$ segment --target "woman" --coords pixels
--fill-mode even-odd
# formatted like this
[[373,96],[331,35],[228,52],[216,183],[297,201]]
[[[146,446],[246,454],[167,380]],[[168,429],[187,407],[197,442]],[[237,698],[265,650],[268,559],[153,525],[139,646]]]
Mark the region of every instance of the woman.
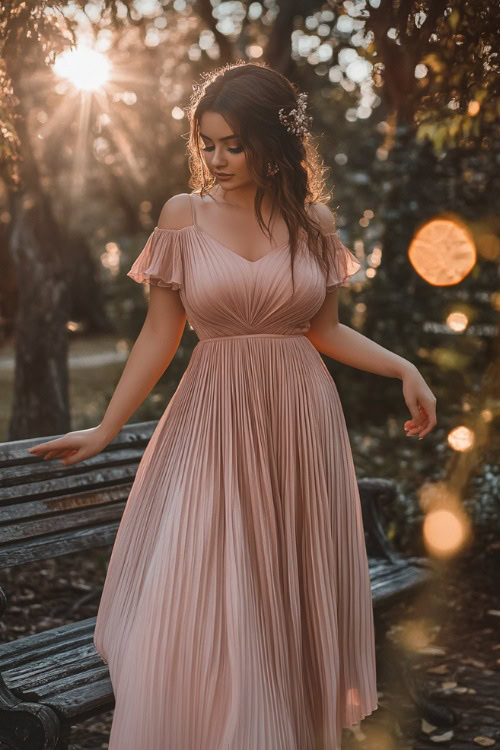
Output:
[[187,368],[142,457],[113,548],[95,627],[95,647],[109,668],[116,700],[109,747],[113,750],[333,750],[340,748],[341,732],[377,709],[373,613],[359,496],[345,421],[337,390],[319,352],[357,368],[402,380],[404,397],[413,417],[404,427],[421,438],[435,426],[435,398],[414,365],[338,322],[337,291],[362,265],[336,235],[335,218],[321,196],[323,167],[310,138],[305,97],[283,76],[261,64],[235,64],[217,70],[195,89],[190,111],[189,152],[193,193],[176,195],[166,202],[154,231],[127,275],[150,286],[148,315],[101,424],[37,446],[33,451],[72,465],[102,451],[143,401],[175,355],[187,318],[199,338]]

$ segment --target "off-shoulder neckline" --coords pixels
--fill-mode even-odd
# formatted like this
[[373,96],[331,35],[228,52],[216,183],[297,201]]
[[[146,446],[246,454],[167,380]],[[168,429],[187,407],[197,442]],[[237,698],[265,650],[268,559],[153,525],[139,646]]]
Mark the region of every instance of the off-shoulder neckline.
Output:
[[[196,224],[190,224],[180,228],[172,228],[155,226],[153,231],[179,232],[188,229],[197,229],[206,234],[214,239],[212,235],[211,235]],[[325,233],[325,236],[330,236],[330,235],[339,237],[337,230]],[[220,240],[215,240],[218,242]],[[288,242],[283,244],[289,243]]]
[[[160,227],[156,226],[154,229],[155,232],[182,232],[188,230],[194,230],[214,241],[215,243],[227,253],[233,256],[238,260],[249,266],[257,265],[269,257],[286,248],[290,248],[290,244],[289,240],[277,247],[272,249],[263,256],[254,261],[252,261],[237,253],[205,230],[194,223],[193,223],[177,229],[165,227]],[[326,237],[332,237],[341,242],[336,230],[325,234]]]
[[247,264],[254,265],[259,263],[280,250],[290,246],[289,240],[277,247],[273,248],[260,258],[254,261],[252,261],[237,253],[205,230],[194,223],[178,229],[164,228],[156,226],[154,231],[179,232],[185,231],[187,229],[193,229],[208,237],[218,244],[218,245],[229,253]]

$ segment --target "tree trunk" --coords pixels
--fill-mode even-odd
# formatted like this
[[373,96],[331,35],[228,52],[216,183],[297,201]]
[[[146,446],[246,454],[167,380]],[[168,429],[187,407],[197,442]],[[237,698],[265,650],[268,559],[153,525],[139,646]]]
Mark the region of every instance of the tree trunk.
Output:
[[[16,357],[13,402],[7,441],[58,434],[70,430],[67,357],[68,349],[67,323],[69,303],[62,245],[57,225],[52,212],[49,199],[43,189],[30,141],[26,112],[20,95],[18,131],[21,142],[22,162],[20,166],[21,187],[9,194],[12,219],[10,229],[8,247],[15,267],[18,287],[18,306],[15,331],[15,353]],[[22,91],[15,71],[12,77],[14,91]]]

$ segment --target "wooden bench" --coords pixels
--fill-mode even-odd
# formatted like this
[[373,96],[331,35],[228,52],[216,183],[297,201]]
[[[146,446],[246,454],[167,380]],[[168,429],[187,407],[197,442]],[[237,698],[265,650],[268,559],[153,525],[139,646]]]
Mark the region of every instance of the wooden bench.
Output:
[[[100,455],[66,468],[57,460],[45,461],[26,452],[26,448],[59,436],[0,443],[0,569],[106,546],[113,543],[140,459],[157,423],[153,421],[125,426]],[[0,645],[0,741],[19,750],[47,750],[68,748],[71,726],[113,708],[114,698],[108,668],[93,646],[95,616]],[[393,500],[396,488],[393,482],[379,479],[361,479],[359,483],[375,613],[417,590],[433,578],[432,567],[425,558],[401,558],[385,535],[380,508]],[[430,703],[416,686],[407,669],[401,668],[401,679],[425,714],[447,720],[446,712]],[[6,609],[6,597],[0,588],[0,617]]]

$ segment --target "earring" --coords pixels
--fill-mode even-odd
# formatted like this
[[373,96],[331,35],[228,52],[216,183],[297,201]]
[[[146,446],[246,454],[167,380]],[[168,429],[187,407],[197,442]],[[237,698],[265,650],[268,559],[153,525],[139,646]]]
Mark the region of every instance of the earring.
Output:
[[279,167],[276,163],[273,167],[270,162],[269,164],[268,162],[266,173],[268,176],[272,176],[278,173],[279,171]]

